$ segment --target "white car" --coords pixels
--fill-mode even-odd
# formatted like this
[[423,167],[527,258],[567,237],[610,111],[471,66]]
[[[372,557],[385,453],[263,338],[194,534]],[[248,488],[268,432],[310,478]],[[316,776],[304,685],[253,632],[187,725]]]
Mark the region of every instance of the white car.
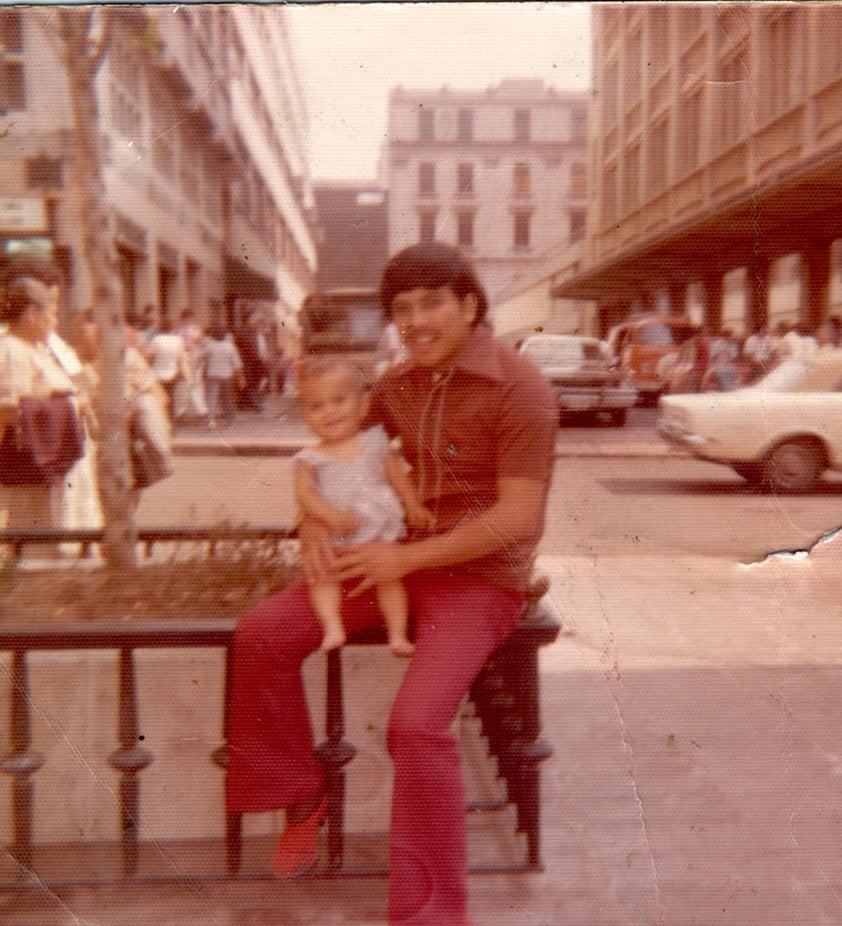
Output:
[[785,359],[754,385],[726,393],[707,393],[669,396],[659,399],[658,431],[665,440],[699,458],[729,465],[746,480],[772,490],[787,492],[805,491],[813,486],[825,470],[842,470],[842,348],[822,348],[809,359]]
[[594,337],[570,335],[536,334],[528,336],[521,344],[518,350],[536,363],[553,388],[561,415],[584,414],[607,419],[610,424],[621,426],[625,424],[628,408],[633,407],[638,399],[637,390],[626,382],[623,376],[613,365],[605,343]]

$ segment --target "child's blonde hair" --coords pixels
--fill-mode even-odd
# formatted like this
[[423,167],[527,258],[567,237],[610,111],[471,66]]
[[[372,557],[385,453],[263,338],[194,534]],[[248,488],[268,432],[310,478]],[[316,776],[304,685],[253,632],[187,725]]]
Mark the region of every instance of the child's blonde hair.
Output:
[[303,389],[308,383],[332,374],[344,375],[350,384],[361,393],[367,392],[368,384],[363,372],[357,365],[347,358],[339,356],[311,356],[305,358],[298,367],[296,375],[296,380],[299,391]]

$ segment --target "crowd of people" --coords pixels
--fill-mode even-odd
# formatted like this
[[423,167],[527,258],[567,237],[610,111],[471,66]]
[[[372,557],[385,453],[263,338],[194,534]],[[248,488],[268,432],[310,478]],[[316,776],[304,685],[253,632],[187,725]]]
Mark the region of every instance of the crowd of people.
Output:
[[159,318],[153,306],[147,306],[141,317],[129,319],[133,342],[149,364],[156,378],[166,392],[168,413],[172,422],[204,420],[210,429],[230,423],[238,411],[261,411],[268,393],[282,390],[287,373],[288,362],[271,337],[262,312],[255,308],[246,310],[240,325],[233,330],[217,322],[204,327],[198,323],[194,312],[188,308],[182,312],[177,327]]
[[[4,266],[0,317],[0,523],[7,529],[100,530],[104,521],[97,475],[98,426],[95,411],[98,377],[99,332],[90,307],[71,314],[65,304],[65,282],[59,268],[50,261],[33,256],[19,256]],[[260,409],[269,388],[283,384],[285,370],[269,347],[260,312],[247,312],[241,329],[232,333],[220,326],[202,327],[191,309],[183,311],[175,328],[149,305],[140,316],[129,315],[125,321],[124,372],[133,502],[137,505],[141,490],[172,473],[172,429],[178,420],[203,420],[211,427],[231,421],[239,409]],[[50,559],[61,553],[76,555],[78,547],[66,544],[59,547],[42,545],[35,555]]]

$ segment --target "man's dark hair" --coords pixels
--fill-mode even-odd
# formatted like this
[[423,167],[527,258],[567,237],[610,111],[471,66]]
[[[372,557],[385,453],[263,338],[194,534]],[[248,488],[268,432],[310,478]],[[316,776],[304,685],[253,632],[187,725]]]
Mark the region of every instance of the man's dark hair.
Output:
[[393,300],[397,295],[420,287],[430,289],[449,287],[460,300],[472,292],[477,298],[477,311],[474,325],[485,319],[488,309],[487,298],[473,268],[456,248],[437,242],[412,245],[399,252],[390,259],[384,270],[380,287],[380,298],[385,318],[391,318]]
[[48,287],[61,285],[63,281],[60,270],[51,262],[35,256],[23,256],[12,259],[2,270],[2,310],[0,316],[4,321],[15,322],[21,317],[32,300],[32,294],[28,281],[34,280]]

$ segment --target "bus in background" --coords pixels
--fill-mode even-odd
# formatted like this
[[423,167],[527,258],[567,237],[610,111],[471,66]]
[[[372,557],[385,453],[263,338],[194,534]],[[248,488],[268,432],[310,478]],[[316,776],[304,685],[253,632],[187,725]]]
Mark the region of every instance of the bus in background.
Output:
[[383,332],[383,315],[377,289],[334,289],[311,293],[304,299],[300,315],[303,356],[341,353],[357,363],[364,372],[369,381],[373,382],[378,343]]

